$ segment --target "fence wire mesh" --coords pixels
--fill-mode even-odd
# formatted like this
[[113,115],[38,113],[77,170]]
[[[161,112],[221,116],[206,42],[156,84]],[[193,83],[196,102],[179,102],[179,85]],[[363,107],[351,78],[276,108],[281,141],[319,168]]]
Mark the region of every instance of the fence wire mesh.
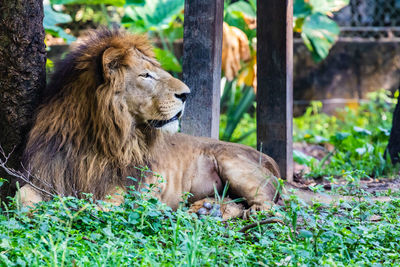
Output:
[[356,38],[365,39],[395,40],[400,40],[400,0],[350,0],[350,5],[335,13],[334,18],[341,27],[341,39],[352,39]]

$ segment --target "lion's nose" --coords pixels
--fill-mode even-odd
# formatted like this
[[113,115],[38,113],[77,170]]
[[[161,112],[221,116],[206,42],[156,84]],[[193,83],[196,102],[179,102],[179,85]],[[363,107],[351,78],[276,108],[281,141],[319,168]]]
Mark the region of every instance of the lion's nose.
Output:
[[184,103],[186,101],[187,97],[189,94],[190,93],[183,93],[181,94],[175,94],[175,97],[179,99]]

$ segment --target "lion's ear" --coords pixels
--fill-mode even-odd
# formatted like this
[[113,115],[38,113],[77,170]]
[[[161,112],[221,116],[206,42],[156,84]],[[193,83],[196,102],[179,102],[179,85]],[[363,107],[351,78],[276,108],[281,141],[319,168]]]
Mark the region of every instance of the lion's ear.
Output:
[[114,72],[124,64],[124,60],[125,58],[126,52],[124,49],[111,47],[105,50],[103,54],[102,59],[103,70],[105,78],[110,78],[113,73]]

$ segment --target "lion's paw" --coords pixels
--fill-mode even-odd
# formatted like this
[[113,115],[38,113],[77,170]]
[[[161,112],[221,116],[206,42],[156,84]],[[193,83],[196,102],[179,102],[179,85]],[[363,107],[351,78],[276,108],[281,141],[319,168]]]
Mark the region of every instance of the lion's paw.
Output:
[[267,211],[271,210],[274,204],[273,203],[265,202],[266,203],[258,204],[254,204],[248,209],[244,211],[243,215],[243,219],[247,219],[253,214],[260,211]]
[[225,198],[223,202],[220,205],[215,199],[208,198],[197,201],[190,206],[189,212],[195,213],[201,217],[204,216],[209,216],[222,218],[223,221],[234,218],[242,217],[244,209],[243,205],[235,203],[230,199]]

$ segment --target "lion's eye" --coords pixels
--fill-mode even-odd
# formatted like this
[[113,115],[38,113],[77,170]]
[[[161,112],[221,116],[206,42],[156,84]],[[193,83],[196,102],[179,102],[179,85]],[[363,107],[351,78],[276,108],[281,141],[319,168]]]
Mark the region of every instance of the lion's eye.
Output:
[[153,79],[154,77],[148,73],[144,73],[139,75],[140,77],[149,78]]

